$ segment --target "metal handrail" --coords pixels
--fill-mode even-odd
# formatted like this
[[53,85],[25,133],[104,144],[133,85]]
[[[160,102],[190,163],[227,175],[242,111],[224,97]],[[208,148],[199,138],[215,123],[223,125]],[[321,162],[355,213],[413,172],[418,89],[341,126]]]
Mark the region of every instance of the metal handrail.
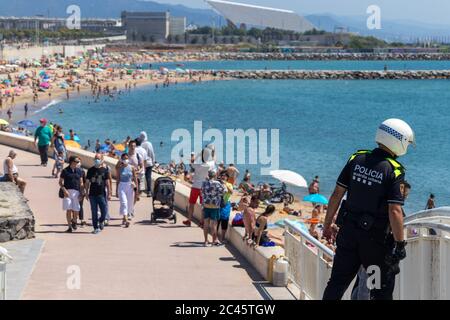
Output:
[[13,259],[8,253],[7,249],[1,246],[0,247],[0,261],[7,263],[13,260]]
[[285,224],[296,231],[297,232],[308,241],[315,246],[321,251],[322,251],[332,258],[334,257],[334,253],[333,251],[318,240],[312,236],[311,236],[309,232],[304,230],[304,229],[299,228],[294,222],[287,220],[285,220]]
[[428,210],[423,210],[415,213],[404,218],[404,220],[405,224],[414,220],[418,219],[429,218],[446,217],[450,218],[450,207],[439,207],[441,208],[437,208]]

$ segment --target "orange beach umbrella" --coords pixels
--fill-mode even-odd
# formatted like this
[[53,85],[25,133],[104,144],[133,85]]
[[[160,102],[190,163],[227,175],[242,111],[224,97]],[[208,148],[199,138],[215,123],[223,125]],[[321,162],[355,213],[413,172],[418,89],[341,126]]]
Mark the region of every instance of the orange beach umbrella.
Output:
[[65,146],[70,147],[77,148],[81,148],[80,144],[72,140],[65,140]]

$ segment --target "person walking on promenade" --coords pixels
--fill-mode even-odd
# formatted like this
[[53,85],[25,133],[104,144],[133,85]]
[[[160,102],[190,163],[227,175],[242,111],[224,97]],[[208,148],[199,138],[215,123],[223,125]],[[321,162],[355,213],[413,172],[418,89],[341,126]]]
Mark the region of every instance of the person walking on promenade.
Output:
[[[80,225],[82,227],[86,226],[87,224],[84,218],[84,207],[85,193],[83,188],[82,192],[83,191],[80,197],[80,209],[79,213]],[[81,170],[83,185],[87,184],[86,183],[86,174],[84,170],[82,168],[81,159],[80,162],[77,164],[77,168]]]
[[66,232],[71,233],[77,229],[77,222],[78,216],[80,209],[80,200],[84,193],[83,176],[82,169],[78,168],[78,164],[80,163],[80,159],[74,155],[69,158],[69,165],[62,171],[60,176],[59,183],[61,190],[63,194],[63,210],[66,211],[66,217],[68,225],[68,228]]
[[[134,193],[135,198],[134,199],[134,204],[138,201],[139,201],[139,177],[143,171],[144,169],[144,163],[145,159],[142,158],[136,151],[137,145],[135,140],[131,140],[128,145],[128,157],[130,166],[134,168],[134,173],[135,171],[136,178],[138,181],[135,185],[134,188],[135,188]],[[134,212],[131,212],[131,216],[129,218],[135,217],[134,216]]]
[[145,171],[146,189],[147,197],[151,197],[152,195],[152,173],[153,167],[156,161],[154,150],[152,143],[148,140],[148,136],[146,132],[142,131],[140,134],[141,147],[145,149],[147,153],[148,157],[145,166]]
[[57,155],[61,152],[63,153],[64,160],[66,160],[67,153],[65,145],[65,141],[63,131],[61,126],[57,125],[56,125],[54,129],[55,129],[55,133],[52,137],[50,146],[54,148],[54,156],[56,160]]
[[119,181],[117,190],[118,196],[120,203],[120,214],[123,218],[123,224],[127,229],[130,225],[129,221],[129,217],[133,214],[134,210],[135,189],[138,184],[136,170],[130,163],[128,154],[122,154],[121,160],[116,168],[117,172],[118,181]]
[[415,143],[415,136],[413,131],[407,123],[398,119],[388,119],[378,127],[375,139],[378,147],[373,150],[360,150],[350,157],[337,180],[335,189],[330,199],[323,229],[323,237],[330,242],[333,237],[333,221],[343,198],[347,194],[336,221],[340,227],[338,232],[336,244],[337,246],[330,279],[323,295],[324,300],[340,300],[350,284],[360,269],[361,265],[367,270],[369,266],[378,266],[379,286],[371,289],[370,295],[373,300],[392,300],[395,286],[395,277],[400,271],[398,267],[399,262],[406,258],[403,224],[403,206],[405,200],[401,185],[405,182],[405,168],[395,159],[406,154],[408,150],[408,146]]
[[212,242],[214,245],[218,245],[222,244],[217,240],[217,224],[220,219],[220,207],[222,200],[222,198],[225,193],[225,188],[220,181],[216,180],[216,173],[213,169],[208,172],[208,180],[203,181],[202,185],[201,190],[203,201],[203,214],[204,222],[203,226],[204,238],[204,246],[207,247],[211,246],[211,244],[208,240],[209,231],[211,231],[212,237]]
[[41,165],[45,167],[48,163],[48,151],[51,141],[53,134],[52,130],[47,126],[47,121],[45,118],[41,118],[43,119],[40,119],[40,125],[36,130],[34,136],[34,142],[37,147],[39,151],[41,161]]
[[225,241],[226,233],[228,229],[230,215],[231,213],[231,204],[230,199],[232,195],[233,191],[233,185],[230,181],[229,175],[227,171],[223,171],[219,173],[219,178],[225,189],[225,192],[223,196],[223,200],[220,207],[220,219],[218,223],[217,229],[219,241],[223,244]]
[[146,191],[146,185],[145,169],[147,165],[147,162],[149,157],[147,151],[142,147],[140,138],[136,138],[138,139],[135,139],[136,143],[136,154],[139,155],[139,159],[142,159],[142,167],[140,171],[139,170],[138,178],[139,184],[137,192],[140,196],[140,193]]
[[17,154],[14,150],[10,150],[8,155],[4,161],[3,164],[3,173],[4,173],[3,177],[1,177],[0,181],[3,182],[14,182],[22,193],[24,193],[26,185],[26,183],[23,179],[19,178],[19,175],[18,170],[14,163],[14,159],[16,158]]
[[190,228],[195,205],[200,196],[200,202],[202,205],[202,196],[201,189],[203,181],[208,177],[208,172],[215,169],[215,163],[213,159],[214,157],[213,151],[209,148],[204,148],[201,153],[201,163],[195,163],[195,154],[191,154],[191,166],[194,171],[193,181],[190,193],[189,201],[188,214],[188,219],[182,223]]
[[29,108],[28,107],[28,103],[25,103],[24,107],[24,111],[25,117],[27,117]]
[[[97,153],[94,160],[94,166],[87,171],[85,190],[89,198],[92,214],[93,233],[97,234],[103,229],[106,218],[107,210],[107,203],[110,199],[110,174],[108,169],[104,162],[103,154]],[[98,213],[99,209],[101,214],[99,219]]]

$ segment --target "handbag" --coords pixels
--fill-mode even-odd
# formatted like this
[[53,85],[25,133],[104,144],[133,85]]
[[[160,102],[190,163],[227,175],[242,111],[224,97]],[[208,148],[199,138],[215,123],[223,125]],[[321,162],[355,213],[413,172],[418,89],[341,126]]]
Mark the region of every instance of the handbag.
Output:
[[65,195],[63,189],[64,188],[60,188],[58,194],[59,198],[64,199],[65,197]]

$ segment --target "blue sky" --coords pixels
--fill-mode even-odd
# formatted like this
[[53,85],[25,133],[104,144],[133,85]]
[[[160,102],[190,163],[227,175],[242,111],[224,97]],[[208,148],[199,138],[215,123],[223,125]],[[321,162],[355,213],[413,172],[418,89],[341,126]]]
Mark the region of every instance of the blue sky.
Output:
[[[450,25],[450,0],[233,0],[238,2],[290,9],[303,14],[310,14],[327,13],[344,16],[361,16],[366,14],[366,10],[368,6],[374,4],[381,7],[382,18],[389,19],[413,20],[428,23],[437,24]],[[154,0],[161,3],[182,4],[187,6],[207,8],[203,0]]]

